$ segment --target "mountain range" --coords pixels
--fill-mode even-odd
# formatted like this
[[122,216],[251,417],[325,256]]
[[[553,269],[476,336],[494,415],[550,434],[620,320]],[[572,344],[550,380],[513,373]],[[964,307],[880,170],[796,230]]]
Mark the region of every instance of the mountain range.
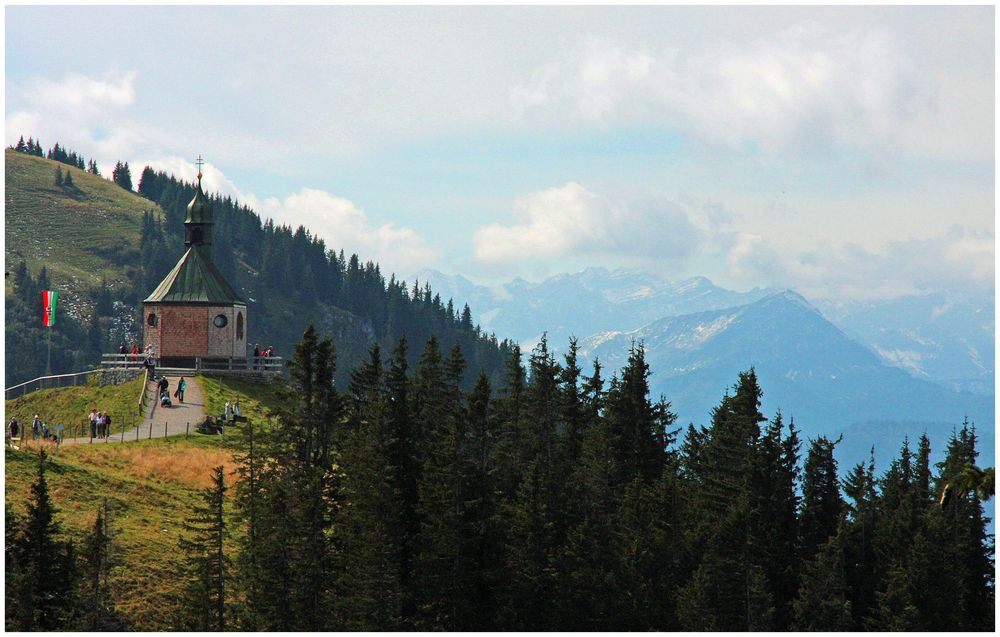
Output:
[[[515,339],[527,351],[547,332],[550,348],[563,351],[570,335],[578,336],[582,360],[600,359],[607,376],[624,364],[631,343],[643,342],[651,372],[651,390],[669,400],[681,424],[704,424],[725,390],[735,382],[738,372],[754,366],[764,391],[763,412],[770,415],[779,409],[808,435],[844,436],[842,462],[863,460],[873,444],[880,459],[895,453],[900,437],[927,432],[939,447],[966,415],[979,428],[985,456],[992,458],[994,411],[992,391],[994,341],[992,304],[984,299],[941,294],[876,302],[811,303],[795,291],[756,288],[745,293],[726,290],[701,277],[669,282],[643,271],[593,268],[532,283],[520,279],[492,288],[476,285],[463,277],[426,271],[413,275],[460,303],[468,302],[482,326]],[[828,320],[825,311],[841,324]]]

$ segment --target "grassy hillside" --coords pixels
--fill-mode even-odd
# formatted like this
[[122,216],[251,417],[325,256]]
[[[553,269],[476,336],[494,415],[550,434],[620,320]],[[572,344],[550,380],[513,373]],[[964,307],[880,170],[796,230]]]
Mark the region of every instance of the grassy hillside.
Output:
[[[137,195],[126,191],[109,180],[60,163],[7,149],[5,176],[5,264],[8,271],[23,258],[34,273],[43,265],[48,268],[53,284],[75,296],[83,289],[100,283],[103,278],[112,284],[125,280],[126,267],[139,265],[139,233],[143,211],[160,210],[155,204]],[[55,185],[56,168],[72,173],[74,186],[68,188]]]
[[241,415],[248,417],[256,424],[264,424],[273,414],[273,406],[278,403],[277,384],[261,384],[233,378],[197,376],[205,399],[205,413],[210,415],[223,413],[226,400],[239,400]]
[[136,411],[136,406],[143,382],[141,378],[121,385],[101,387],[97,385],[96,375],[91,377],[91,383],[85,386],[69,387],[35,391],[24,396],[5,401],[6,422],[15,415],[22,427],[29,426],[35,414],[51,427],[58,424],[66,426],[65,436],[69,436],[69,427],[74,426],[78,428],[87,424],[91,409],[109,412],[112,417],[112,431],[120,431],[123,424],[130,426]]
[[[139,629],[152,630],[167,628],[177,579],[169,575],[179,566],[182,555],[178,550],[178,541],[183,531],[183,522],[197,501],[199,490],[207,487],[210,468],[222,464],[231,472],[234,467],[231,449],[225,448],[217,437],[197,436],[190,439],[161,439],[119,444],[80,445],[62,448],[51,455],[47,473],[50,490],[65,537],[81,542],[94,523],[97,510],[106,499],[112,513],[112,529],[116,534],[114,555],[120,567],[113,570],[112,589],[118,611]],[[18,515],[24,516],[31,485],[37,475],[38,455],[33,451],[18,451],[8,448],[5,454],[6,500]]]
[[[98,509],[106,499],[112,512],[112,529],[117,533],[115,557],[119,566],[112,571],[112,588],[117,610],[139,630],[160,630],[170,628],[169,618],[176,602],[177,578],[171,575],[185,557],[178,547],[185,520],[198,500],[200,491],[208,486],[211,467],[225,465],[229,486],[236,483],[234,454],[243,448],[244,440],[238,428],[229,428],[225,437],[198,434],[133,442],[67,446],[60,449],[48,444],[50,454],[47,477],[64,535],[80,543],[92,526]],[[29,395],[32,401],[7,401],[7,412],[49,404],[62,413],[74,412],[79,404],[105,397],[131,397],[139,390],[136,382],[114,388],[81,387],[50,390]],[[37,442],[30,451],[5,449],[5,499],[18,515],[23,515],[38,466]],[[212,406],[222,397],[239,398],[245,412],[264,420],[275,407],[273,387],[226,380],[220,389],[215,379],[200,379]],[[232,527],[233,540],[238,539],[239,528]]]

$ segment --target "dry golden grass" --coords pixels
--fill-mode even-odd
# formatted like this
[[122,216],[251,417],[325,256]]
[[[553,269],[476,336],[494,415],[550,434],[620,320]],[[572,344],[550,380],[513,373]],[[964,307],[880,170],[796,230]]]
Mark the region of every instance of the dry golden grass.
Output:
[[188,446],[180,447],[119,444],[94,446],[86,445],[63,449],[63,454],[86,461],[88,465],[122,473],[137,478],[154,482],[170,482],[190,487],[203,488],[210,486],[210,473],[213,468],[221,465],[225,468],[228,484],[232,485],[239,477],[233,474],[238,465],[233,459],[231,451],[224,449],[200,448]]

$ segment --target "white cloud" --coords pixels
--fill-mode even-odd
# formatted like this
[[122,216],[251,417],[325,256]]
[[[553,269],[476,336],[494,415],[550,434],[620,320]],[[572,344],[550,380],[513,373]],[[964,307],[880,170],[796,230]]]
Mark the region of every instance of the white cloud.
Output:
[[118,159],[127,159],[133,150],[149,136],[141,126],[128,119],[127,113],[136,100],[135,82],[138,76],[134,71],[122,74],[97,77],[71,73],[58,80],[37,76],[22,84],[8,84],[8,102],[14,104],[15,109],[6,117],[5,136],[8,144],[15,142],[21,135],[38,135],[46,149],[57,142],[88,157],[96,157],[104,172],[110,172],[111,165]]
[[272,218],[276,224],[295,227],[303,225],[327,244],[328,248],[337,249],[343,248],[346,254],[357,253],[363,261],[373,260],[379,263],[384,274],[414,271],[434,265],[437,255],[415,231],[409,228],[400,228],[391,223],[376,225],[371,222],[365,212],[349,200],[318,189],[303,189],[281,200],[272,198],[260,200],[252,194],[246,196],[246,203],[264,218]]
[[[177,156],[166,156],[149,159],[142,159],[135,161],[135,165],[130,167],[133,172],[133,179],[137,188],[141,170],[147,166],[158,172],[162,171],[183,181],[195,183],[199,169],[194,162]],[[239,201],[245,202],[247,197],[218,167],[207,162],[201,168],[203,175],[202,184],[205,191],[209,193],[216,193],[226,196],[230,196]]]
[[587,256],[598,257],[614,255],[632,260],[653,259],[660,261],[676,260],[689,255],[702,243],[709,229],[717,227],[719,211],[711,206],[698,211],[669,200],[660,198],[625,202],[614,202],[591,191],[574,181],[562,186],[532,193],[516,200],[514,210],[514,222],[508,226],[496,223],[479,228],[474,235],[475,257],[481,263],[515,263],[529,261],[549,261],[568,256]]
[[838,244],[828,243],[808,249],[794,250],[751,233],[740,234],[727,256],[727,274],[735,283],[792,287],[812,297],[866,299],[891,298],[928,290],[961,289],[992,290],[995,283],[995,237],[991,231],[976,232],[960,226],[953,226],[943,235],[931,238],[901,240],[887,243],[881,250],[871,250],[850,242]]
[[[749,144],[771,152],[799,151],[814,154],[833,148],[860,150],[880,159],[900,147],[916,152],[971,153],[980,158],[992,156],[992,144],[981,140],[974,148],[965,135],[957,142],[950,141],[940,132],[967,130],[972,119],[980,137],[992,134],[992,89],[966,80],[962,85],[946,76],[921,74],[893,31],[869,27],[835,30],[808,21],[749,41],[706,42],[705,46],[654,50],[636,49],[607,38],[591,37],[561,51],[559,58],[539,68],[527,82],[511,91],[512,106],[523,118],[551,126],[568,123],[610,125],[648,121],[675,128],[711,144],[739,147]],[[944,93],[945,86],[956,87],[957,94]],[[926,132],[922,137],[916,135],[918,126]]]

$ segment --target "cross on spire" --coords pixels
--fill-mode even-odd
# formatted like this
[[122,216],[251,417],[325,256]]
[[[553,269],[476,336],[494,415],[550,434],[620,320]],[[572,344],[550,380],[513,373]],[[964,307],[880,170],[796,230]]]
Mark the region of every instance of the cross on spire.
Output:
[[200,182],[202,176],[202,171],[201,169],[205,162],[200,155],[200,153],[195,162],[198,167],[198,172],[197,176]]

